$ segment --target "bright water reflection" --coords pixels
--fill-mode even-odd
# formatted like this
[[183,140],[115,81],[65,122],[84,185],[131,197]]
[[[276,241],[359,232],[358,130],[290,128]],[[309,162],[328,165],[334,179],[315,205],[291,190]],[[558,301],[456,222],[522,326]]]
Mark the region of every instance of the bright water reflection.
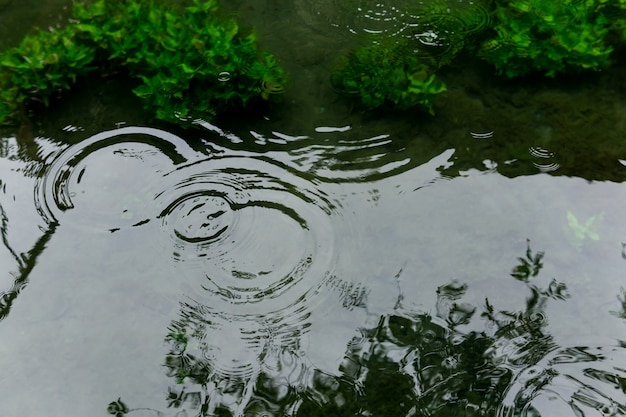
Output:
[[[48,224],[64,223],[60,218],[70,214],[76,227],[84,219],[84,227],[112,233],[153,222],[167,238],[164,248],[176,263],[184,263],[186,270],[194,272],[187,283],[217,295],[215,301],[222,300],[215,308],[225,313],[233,308],[240,314],[250,305],[280,296],[281,300],[295,300],[284,294],[297,286],[296,299],[317,286],[333,263],[334,233],[329,219],[334,205],[308,181],[279,166],[247,153],[229,154],[215,146],[197,152],[178,137],[157,129],[128,127],[98,134],[66,149],[57,156],[37,185],[36,202]],[[262,313],[259,306],[254,306],[255,313]],[[307,277],[316,277],[312,283]]]
[[[4,414],[90,415],[147,416],[219,415],[497,415],[623,415],[625,373],[623,303],[617,298],[623,261],[620,226],[621,200],[613,198],[621,184],[584,184],[576,180],[537,176],[510,180],[491,171],[468,170],[456,177],[442,175],[453,163],[452,149],[423,162],[407,157],[415,151],[390,152],[381,160],[364,158],[343,169],[316,170],[335,158],[325,141],[267,131],[262,136],[284,138],[284,142],[243,146],[247,141],[217,127],[202,125],[184,137],[155,128],[127,127],[101,132],[67,146],[37,137],[39,162],[25,159],[13,137],[3,141],[3,257],[7,266],[2,298],[2,340],[2,390],[13,394],[1,406]],[[344,152],[370,152],[356,142]],[[66,135],[86,136],[82,129],[65,129]]]

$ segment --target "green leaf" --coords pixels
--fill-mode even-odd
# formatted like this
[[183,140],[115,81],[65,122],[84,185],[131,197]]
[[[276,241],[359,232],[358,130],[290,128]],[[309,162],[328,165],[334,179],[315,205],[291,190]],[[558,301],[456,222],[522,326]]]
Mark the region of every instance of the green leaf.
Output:
[[100,29],[95,25],[93,24],[79,23],[74,25],[74,28],[81,32],[85,32],[92,36],[96,36],[100,33]]
[[197,70],[199,69],[194,68],[187,64],[184,63],[180,65],[180,69],[181,68],[183,73],[189,78],[193,77],[195,75],[200,73],[201,72]]

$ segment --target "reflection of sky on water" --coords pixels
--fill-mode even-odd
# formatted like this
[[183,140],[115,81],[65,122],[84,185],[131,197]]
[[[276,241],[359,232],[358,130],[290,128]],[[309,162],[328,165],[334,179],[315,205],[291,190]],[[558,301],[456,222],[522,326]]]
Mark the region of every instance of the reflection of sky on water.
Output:
[[[590,349],[598,349],[602,340],[610,351],[616,330],[625,326],[618,313],[622,264],[620,183],[589,183],[576,179],[539,175],[509,179],[492,171],[464,170],[457,177],[441,175],[454,164],[454,149],[411,161],[412,151],[392,152],[381,160],[393,166],[397,157],[403,168],[376,175],[376,163],[366,158],[342,171],[341,161],[322,176],[312,175],[334,157],[322,138],[319,154],[305,152],[316,147],[313,140],[251,151],[242,149],[222,132],[200,152],[193,143],[155,129],[125,128],[98,134],[47,159],[49,177],[38,181],[21,174],[26,167],[9,145],[2,159],[3,179],[4,242],[2,254],[11,272],[20,271],[17,259],[32,258],[36,263],[0,328],[3,340],[1,386],[21,387],[12,401],[2,403],[8,412],[37,413],[43,408],[86,414],[101,409],[120,396],[138,416],[142,407],[163,409],[168,388],[187,398],[178,405],[191,411],[209,399],[211,407],[224,406],[239,414],[248,409],[298,403],[299,396],[312,395],[320,408],[324,403],[319,377],[345,379],[345,352],[357,352],[373,342],[365,330],[376,328],[381,317],[397,314],[409,318],[441,308],[441,284],[455,279],[467,285],[456,313],[482,307],[486,297],[499,309],[524,311],[527,296],[509,275],[529,238],[533,247],[546,253],[536,285],[546,288],[553,277],[568,286],[569,300],[545,304],[545,331],[562,350],[583,340]],[[188,334],[186,352],[205,373],[175,365],[173,345],[163,339],[178,332]],[[607,213],[594,229],[598,240],[571,232],[568,211],[582,222],[601,212]],[[565,380],[585,366],[550,367],[551,350],[536,361],[547,372],[554,368]],[[466,322],[467,330],[484,331],[478,319]],[[262,293],[267,282],[286,280],[284,284]],[[600,361],[594,368],[610,373],[608,362]],[[620,363],[621,352],[611,350],[607,357]],[[373,142],[377,152],[385,156],[383,142]],[[362,152],[356,141],[344,151]],[[6,275],[5,295],[15,275]],[[282,270],[281,259],[296,266]],[[47,235],[38,252],[30,250]],[[42,402],[24,401],[37,394]],[[50,154],[51,142],[40,140]],[[226,221],[212,229],[211,220]],[[33,360],[15,362],[16,355]],[[514,382],[522,385],[524,371]],[[258,394],[261,386],[273,393]],[[347,130],[318,134],[347,134]],[[516,401],[511,387],[508,401]]]

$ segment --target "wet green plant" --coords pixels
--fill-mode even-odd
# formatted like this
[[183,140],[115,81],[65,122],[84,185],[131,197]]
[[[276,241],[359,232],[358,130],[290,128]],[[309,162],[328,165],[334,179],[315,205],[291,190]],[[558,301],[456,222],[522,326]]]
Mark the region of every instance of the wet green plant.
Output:
[[20,115],[25,104],[32,98],[48,104],[51,98],[61,90],[68,90],[77,78],[97,70],[113,73],[127,73],[141,83],[132,91],[144,101],[146,109],[162,120],[178,123],[194,118],[209,120],[223,112],[268,99],[273,94],[282,92],[284,84],[284,73],[272,55],[258,50],[255,33],[241,29],[235,19],[218,16],[218,0],[194,0],[192,4],[183,8],[150,1],[99,0],[87,6],[77,2],[73,12],[73,22],[63,29],[48,31],[41,30],[25,38],[19,45],[0,54],[0,124],[13,123]]
[[0,124],[9,124],[14,122],[23,109],[23,105],[30,99],[36,99],[48,105],[51,97],[59,91],[68,89],[78,77],[82,76],[95,69],[94,63],[96,55],[96,46],[92,43],[83,41],[80,37],[81,31],[75,26],[71,26],[64,29],[49,32],[40,31],[33,35],[29,35],[16,47],[3,52],[0,56]]
[[606,67],[611,61],[610,56],[613,48],[608,39],[611,30],[622,28],[625,22],[623,14],[626,4],[625,0],[565,0],[556,2],[541,0],[495,0],[493,36],[482,43],[480,53],[483,58],[494,65],[498,73],[510,78],[527,74],[531,72],[539,72],[551,77],[559,73],[583,70],[598,70]]
[[370,110],[390,105],[403,110],[417,108],[434,115],[433,107],[436,96],[446,90],[446,85],[434,75],[427,65],[421,62],[408,43],[403,40],[396,40],[386,43],[374,43],[358,48],[339,62],[332,72],[331,79],[334,88],[343,95],[357,97],[364,108]]

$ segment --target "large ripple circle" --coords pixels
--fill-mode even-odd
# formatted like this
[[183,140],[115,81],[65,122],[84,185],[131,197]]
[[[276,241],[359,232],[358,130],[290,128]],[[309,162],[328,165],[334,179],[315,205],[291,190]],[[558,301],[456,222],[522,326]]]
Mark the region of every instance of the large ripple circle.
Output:
[[161,130],[142,127],[127,127],[98,133],[58,152],[36,184],[35,203],[40,214],[47,223],[61,223],[66,226],[78,226],[92,230],[113,232],[147,223],[154,219],[154,198],[162,172],[170,172],[173,166],[187,161],[188,156],[196,154],[181,138]]
[[202,332],[194,346],[198,359],[218,377],[225,376],[247,378],[259,373],[266,360],[272,362],[276,351],[285,351],[297,356],[301,348],[301,336],[311,324],[312,311],[323,297],[319,294],[336,279],[333,269],[336,259],[336,210],[333,201],[319,189],[314,178],[258,153],[225,148],[205,141],[188,142],[175,135],[157,129],[130,127],[96,134],[56,153],[37,184],[36,205],[47,223],[82,227],[98,231],[128,233],[141,229],[140,234],[156,264],[170,271],[182,293],[180,329],[201,328]]
[[[277,165],[255,157],[226,156],[198,161],[181,166],[164,176],[166,187],[157,197],[161,229],[168,235],[173,259],[186,264],[184,272],[191,275],[189,283],[212,295],[211,302],[219,301],[227,305],[251,305],[270,299],[275,299],[295,287],[301,287],[295,294],[300,297],[323,280],[332,261],[334,246],[334,236],[330,220],[332,207],[326,197],[313,189],[311,182]],[[232,313],[245,313],[240,308]],[[259,314],[256,307],[252,312]]]
[[[174,263],[185,293],[201,303],[208,302],[215,312],[233,317],[256,317],[260,314],[297,310],[332,275],[335,235],[331,220],[334,208],[329,198],[318,190],[314,180],[282,164],[252,152],[232,150],[206,144],[206,149],[193,148],[180,137],[158,129],[138,127],[128,127],[99,133],[59,151],[37,183],[35,201],[40,214],[49,223],[79,226],[98,231],[115,232],[150,225],[149,245],[161,242],[167,255]],[[261,308],[259,302],[272,300]],[[157,249],[154,256],[164,256]]]

